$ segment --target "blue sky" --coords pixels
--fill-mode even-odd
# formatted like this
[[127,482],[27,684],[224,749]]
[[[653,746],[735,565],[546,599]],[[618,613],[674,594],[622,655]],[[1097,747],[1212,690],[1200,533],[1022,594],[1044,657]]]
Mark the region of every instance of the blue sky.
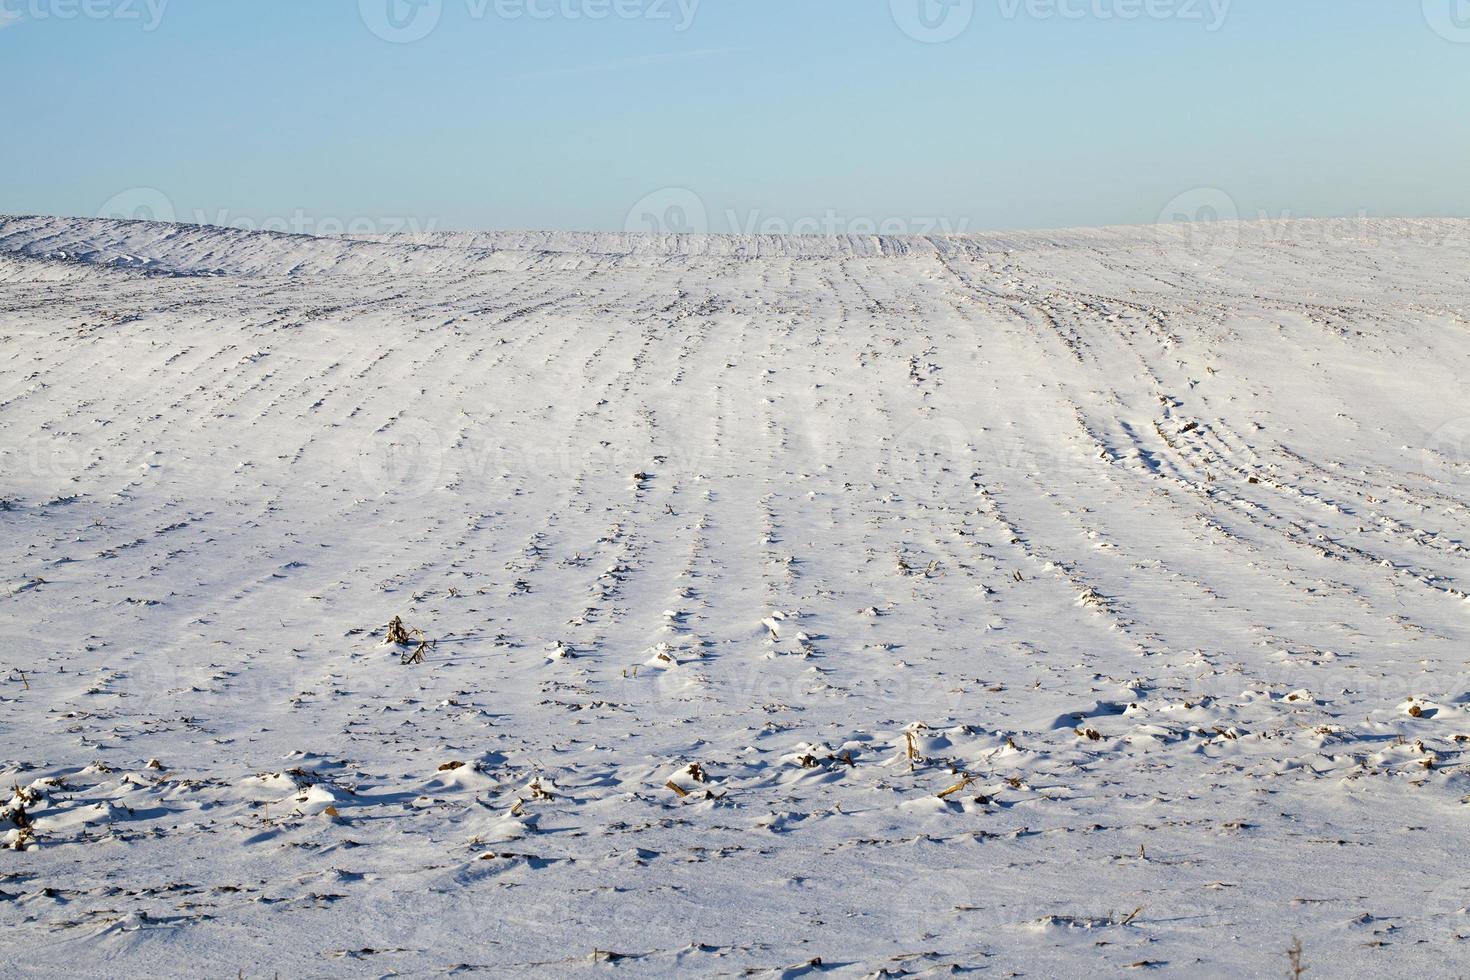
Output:
[[1470,0],[860,0],[0,0],[0,78],[9,96],[0,112],[0,212],[94,214],[107,209],[165,211],[183,219],[331,231],[333,223],[454,229],[543,228],[619,229],[649,222],[714,230],[972,230],[1151,222],[1182,200],[1254,216],[1470,215]]

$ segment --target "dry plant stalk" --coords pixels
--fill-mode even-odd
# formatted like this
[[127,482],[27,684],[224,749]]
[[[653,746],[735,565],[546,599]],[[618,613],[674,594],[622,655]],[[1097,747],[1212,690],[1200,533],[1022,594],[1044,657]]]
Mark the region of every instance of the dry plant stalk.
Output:
[[1302,964],[1303,949],[1299,938],[1294,937],[1293,945],[1287,950],[1290,966],[1290,977],[1294,980],[1299,980],[1309,969]]
[[396,616],[387,624],[385,642],[397,645],[407,645],[412,642],[400,616]]
[[420,664],[424,663],[425,659],[424,655],[426,651],[433,649],[436,641],[425,640],[421,640],[417,647],[411,653],[405,651],[400,658],[400,664],[405,665]]
[[13,850],[22,851],[34,838],[34,830],[26,810],[26,803],[34,801],[30,796],[17,785],[15,789],[15,796],[18,801],[13,803],[10,809],[10,819],[18,830],[17,836],[10,846]]
[[944,799],[948,797],[964,790],[974,782],[974,777],[965,774],[960,781],[937,794],[939,799]]

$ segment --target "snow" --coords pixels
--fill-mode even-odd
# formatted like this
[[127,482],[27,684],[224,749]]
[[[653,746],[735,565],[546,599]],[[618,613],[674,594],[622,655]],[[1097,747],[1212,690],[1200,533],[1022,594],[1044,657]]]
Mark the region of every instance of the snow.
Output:
[[[494,233],[327,239],[136,222],[0,217],[0,522],[4,800],[0,814],[0,957],[32,974],[358,975],[482,969],[550,974],[989,972],[1055,976],[1151,969],[1182,976],[1282,975],[1294,937],[1313,976],[1448,975],[1470,967],[1470,885],[1458,871],[1470,790],[1470,328],[1470,222],[1384,221],[1022,233],[923,239],[819,239]],[[384,643],[395,616],[408,642]]]

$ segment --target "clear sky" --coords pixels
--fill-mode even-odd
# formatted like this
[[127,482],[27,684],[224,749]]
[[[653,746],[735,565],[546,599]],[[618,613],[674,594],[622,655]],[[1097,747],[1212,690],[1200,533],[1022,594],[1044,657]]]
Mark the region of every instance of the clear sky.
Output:
[[1470,216],[1470,0],[359,0],[0,0],[0,212],[90,215],[108,211],[309,231],[356,227],[620,229],[650,224],[688,230],[972,230],[1152,222],[1178,204],[1263,216]]

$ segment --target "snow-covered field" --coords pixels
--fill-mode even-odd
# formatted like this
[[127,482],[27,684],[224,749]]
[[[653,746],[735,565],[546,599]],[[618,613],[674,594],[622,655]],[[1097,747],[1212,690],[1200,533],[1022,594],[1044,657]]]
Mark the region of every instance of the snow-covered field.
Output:
[[[1457,974],[1470,968],[1464,840],[1470,821],[1470,222],[1305,223],[884,240],[449,234],[347,241],[152,224],[0,217],[1,727],[5,733],[0,955],[12,974],[286,976],[419,974],[478,969],[547,975],[894,973],[1285,975],[1294,936],[1311,977]],[[430,642],[385,645],[391,618]]]

